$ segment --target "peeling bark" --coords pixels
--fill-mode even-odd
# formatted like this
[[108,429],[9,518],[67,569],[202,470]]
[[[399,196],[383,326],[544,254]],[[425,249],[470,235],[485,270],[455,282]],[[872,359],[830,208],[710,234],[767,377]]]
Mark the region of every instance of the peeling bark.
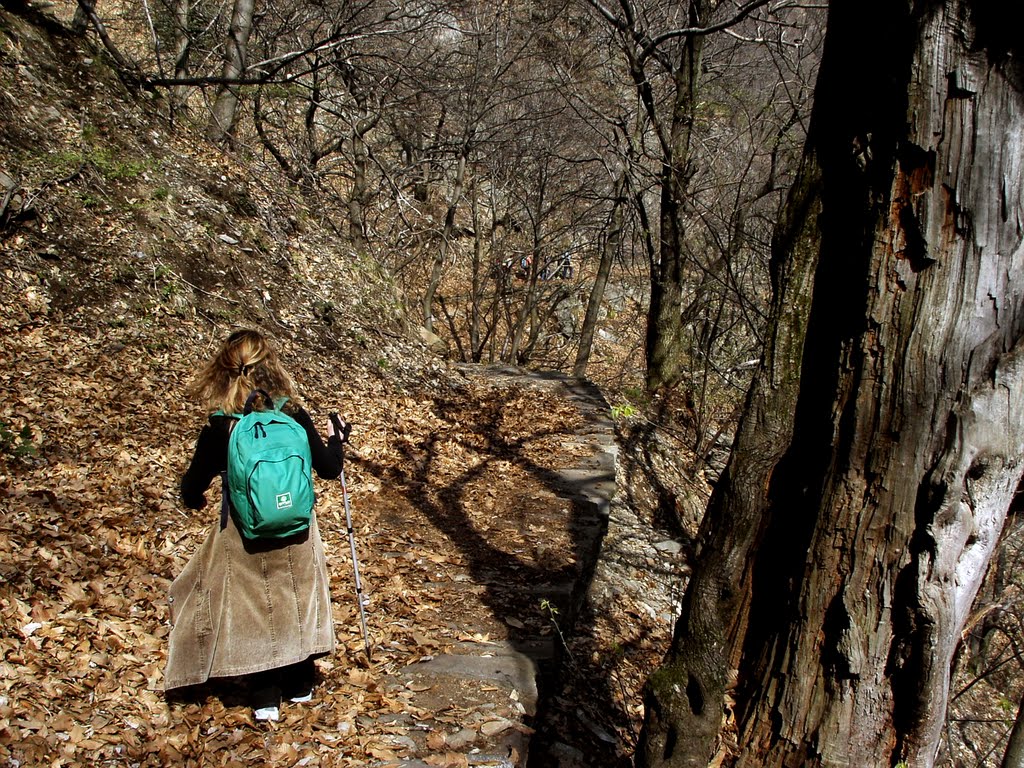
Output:
[[[714,749],[711,726],[721,720],[724,685],[736,660],[737,751],[724,764],[739,766],[933,765],[945,712],[952,656],[1024,468],[1024,83],[1020,51],[977,0],[916,3],[873,0],[856,4],[833,1],[803,170],[776,241],[777,282],[768,353],[752,385],[732,456],[704,520],[699,557],[665,669],[652,679],[642,765],[704,765]],[[686,744],[671,743],[671,733],[697,736]],[[686,690],[700,691],[700,712]]]

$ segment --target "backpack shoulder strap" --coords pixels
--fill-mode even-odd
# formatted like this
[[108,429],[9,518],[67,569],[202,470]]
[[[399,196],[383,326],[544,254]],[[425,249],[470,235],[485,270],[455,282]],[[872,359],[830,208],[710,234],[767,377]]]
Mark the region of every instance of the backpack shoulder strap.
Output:
[[257,398],[262,396],[267,406],[273,410],[275,407],[275,403],[267,392],[261,389],[256,389],[250,393],[245,403],[243,413],[247,415],[253,410],[253,406]]

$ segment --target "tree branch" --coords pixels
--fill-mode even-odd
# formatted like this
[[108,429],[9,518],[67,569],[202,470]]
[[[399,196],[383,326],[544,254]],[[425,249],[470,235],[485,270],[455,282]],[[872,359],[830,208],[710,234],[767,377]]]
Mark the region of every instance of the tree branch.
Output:
[[91,22],[104,47],[112,58],[121,72],[137,84],[147,83],[148,79],[136,62],[130,60],[123,54],[119,50],[111,39],[104,24],[95,12],[93,3],[88,0],[78,0],[78,7]]
[[755,10],[768,4],[772,0],[753,0],[743,6],[731,17],[716,24],[704,27],[691,27],[667,31],[650,40],[640,53],[640,61],[644,60],[654,53],[659,46],[668,41],[679,37],[705,35],[720,31],[736,25]]

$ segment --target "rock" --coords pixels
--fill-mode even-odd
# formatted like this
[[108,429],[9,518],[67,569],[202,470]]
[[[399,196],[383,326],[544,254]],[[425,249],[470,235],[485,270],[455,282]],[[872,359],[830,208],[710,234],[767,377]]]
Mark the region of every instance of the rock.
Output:
[[416,750],[417,746],[414,740],[408,736],[404,735],[392,735],[386,738],[395,746],[403,748],[412,751]]
[[499,649],[495,648],[492,656],[459,655],[441,654],[427,661],[413,664],[405,668],[405,676],[457,679],[461,678],[492,682],[517,692],[517,700],[523,704],[528,715],[535,715],[538,696],[536,684],[536,667],[531,659],[511,648]]
[[440,353],[445,351],[447,347],[443,339],[425,327],[419,326],[415,329],[417,339],[426,345],[432,351]]
[[474,742],[477,737],[477,733],[473,730],[468,728],[464,728],[459,731],[445,736],[445,746],[456,751]]

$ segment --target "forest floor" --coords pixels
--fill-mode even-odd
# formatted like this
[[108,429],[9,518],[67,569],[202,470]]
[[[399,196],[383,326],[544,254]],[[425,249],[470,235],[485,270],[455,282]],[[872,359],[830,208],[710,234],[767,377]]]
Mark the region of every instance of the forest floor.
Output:
[[[322,484],[319,518],[329,557],[339,652],[319,663],[322,680],[314,704],[287,709],[278,724],[256,723],[243,700],[215,688],[169,699],[159,690],[168,632],[166,589],[212,526],[214,513],[187,515],[177,500],[177,485],[202,417],[173,393],[197,361],[166,331],[42,322],[20,323],[18,304],[5,294],[0,347],[0,421],[7,429],[0,473],[0,616],[0,757],[10,765],[257,765],[270,758],[274,765],[397,765],[410,754],[410,724],[394,717],[415,707],[416,688],[384,685],[411,665],[466,643],[501,645],[521,635],[553,637],[562,630],[535,586],[577,567],[569,502],[545,483],[537,470],[564,467],[580,460],[570,438],[581,425],[579,409],[564,397],[511,380],[446,368],[435,372],[430,387],[391,397],[358,386],[341,399],[308,404],[320,422],[334,406],[354,423],[348,479],[374,655],[366,658],[358,616],[339,483]],[[617,599],[593,602],[565,642],[573,662],[554,683],[557,702],[547,713],[545,741],[604,765],[627,764],[642,710],[638,689],[664,650],[669,621],[624,589]],[[441,766],[453,754],[445,733],[470,743],[497,718],[467,702],[447,712],[421,712],[418,720],[442,723],[433,743]],[[654,516],[659,494],[634,477],[628,495],[632,506],[647,498]]]
[[[346,214],[292,188],[254,153],[225,154],[168,119],[159,95],[129,90],[104,63],[104,56],[26,4],[23,16],[0,7],[0,762],[10,766],[299,766],[410,766],[414,753],[427,765],[467,765],[475,748],[511,730],[530,740],[530,768],[626,768],[642,717],[641,687],[665,649],[708,484],[688,452],[685,427],[658,428],[638,414],[616,420],[618,488],[594,574],[584,573],[572,501],[549,478],[589,458],[577,435],[587,417],[563,390],[531,385],[531,377],[458,367],[427,351],[403,315],[408,303],[372,258],[351,251],[336,225]],[[195,370],[231,329],[257,327],[273,336],[318,425],[335,409],[354,424],[347,472],[373,655],[364,653],[339,483],[321,484],[320,524],[328,553],[338,651],[318,664],[321,680],[314,703],[285,709],[279,723],[256,723],[238,688],[207,688],[169,699],[160,689],[168,635],[167,588],[214,524],[211,513],[186,514],[176,491],[205,414],[181,394]],[[556,661],[542,670],[539,712],[510,720],[488,698],[467,695],[430,710],[429,685],[410,670],[466,650],[521,648],[544,640]],[[960,765],[994,765],[1018,697],[989,668],[1015,675],[1019,627],[986,650],[996,666],[962,664],[956,680],[950,732],[958,736]],[[595,350],[593,374],[622,388],[611,403],[628,401],[626,375],[638,367],[637,316],[624,312],[608,320],[613,342]],[[552,610],[565,595],[549,585],[579,580],[579,611],[571,617]]]

